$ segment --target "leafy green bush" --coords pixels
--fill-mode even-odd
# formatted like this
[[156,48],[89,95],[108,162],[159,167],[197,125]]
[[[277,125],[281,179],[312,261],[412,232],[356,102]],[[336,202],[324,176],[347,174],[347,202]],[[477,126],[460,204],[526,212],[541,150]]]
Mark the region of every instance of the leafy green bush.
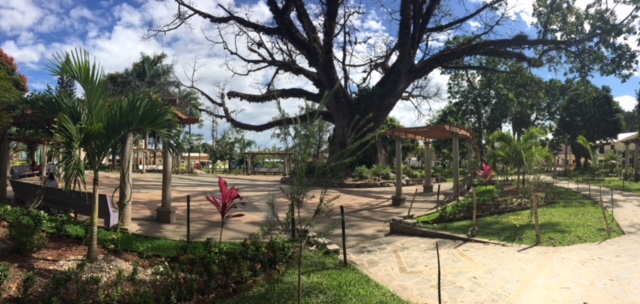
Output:
[[21,254],[29,254],[41,248],[48,240],[47,234],[44,230],[47,218],[47,214],[42,211],[36,210],[29,210],[23,209],[23,213],[15,218],[9,225],[9,233],[10,239],[13,243],[17,252]]
[[4,284],[8,279],[10,276],[10,271],[9,266],[3,263],[1,264],[0,265],[0,299],[2,299],[3,293],[3,288]]
[[371,176],[380,178],[387,174],[391,172],[391,169],[387,167],[386,167],[376,164],[371,167],[370,172]]
[[499,198],[500,196],[500,191],[494,186],[483,186],[481,187],[477,187],[476,190],[477,199],[478,203],[484,203],[491,202]]
[[362,180],[367,180],[371,177],[371,173],[369,169],[366,166],[362,165],[364,166],[359,166],[354,169],[354,176],[359,179]]
[[[441,210],[435,220],[436,222],[454,220],[452,219],[471,218],[473,211],[473,197],[470,195],[455,204],[452,204]],[[487,205],[499,198],[500,192],[495,186],[492,185],[488,186],[480,186],[476,188],[476,196],[478,205],[478,208],[483,208],[482,204]]]
[[22,208],[17,207],[13,207],[10,205],[0,205],[0,221],[12,222],[15,218],[22,214]]

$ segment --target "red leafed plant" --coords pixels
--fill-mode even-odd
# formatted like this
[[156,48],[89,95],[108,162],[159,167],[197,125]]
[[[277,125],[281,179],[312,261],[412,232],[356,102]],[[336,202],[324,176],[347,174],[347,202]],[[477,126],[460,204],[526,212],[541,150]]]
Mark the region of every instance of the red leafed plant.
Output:
[[493,175],[494,177],[495,172],[493,171],[491,166],[483,162],[482,166],[482,170],[479,170],[477,173],[479,177],[485,185],[490,183],[492,180]]
[[222,234],[225,223],[232,218],[245,216],[241,213],[237,214],[231,214],[233,209],[237,209],[238,205],[244,205],[250,202],[239,201],[234,201],[238,199],[242,200],[238,189],[235,187],[228,188],[226,180],[219,176],[218,184],[221,192],[221,197],[216,197],[212,195],[205,193],[205,197],[211,204],[215,206],[221,218],[221,223],[219,241],[220,243],[222,239]]

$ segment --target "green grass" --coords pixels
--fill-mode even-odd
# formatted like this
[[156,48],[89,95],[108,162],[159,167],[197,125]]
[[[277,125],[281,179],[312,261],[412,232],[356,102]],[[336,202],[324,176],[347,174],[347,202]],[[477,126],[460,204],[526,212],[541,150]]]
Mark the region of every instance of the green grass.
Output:
[[[603,180],[605,181],[599,180],[590,182],[586,180],[581,177],[574,177],[568,181],[575,184],[577,182],[586,185],[590,184],[592,188],[592,192],[598,190],[600,186],[611,189],[616,190],[629,192],[637,194],[640,194],[640,184],[632,181],[623,181],[617,177],[608,177]],[[558,183],[567,183],[567,179],[563,180],[559,180]]]
[[[542,233],[541,246],[565,246],[582,243],[600,242],[608,238],[602,213],[600,206],[591,200],[577,193],[564,189],[558,188],[559,198],[555,203],[539,208],[539,214]],[[477,237],[487,239],[529,245],[535,244],[535,228],[533,222],[530,218],[530,210],[485,217],[478,219],[478,233]],[[470,232],[472,225],[471,219],[457,222],[434,224],[420,224],[425,228],[466,235]],[[623,235],[622,230],[609,213],[608,216],[611,227],[611,238]]]
[[[344,267],[342,261],[335,256],[318,251],[304,251],[303,259],[302,276],[303,303],[325,303],[329,304],[340,303],[410,303],[403,300],[383,286],[378,284],[352,266]],[[231,304],[274,303],[297,303],[297,271],[296,264],[292,261],[283,275],[275,281],[262,287],[257,288],[248,293],[240,295],[234,298],[221,301],[218,303]]]

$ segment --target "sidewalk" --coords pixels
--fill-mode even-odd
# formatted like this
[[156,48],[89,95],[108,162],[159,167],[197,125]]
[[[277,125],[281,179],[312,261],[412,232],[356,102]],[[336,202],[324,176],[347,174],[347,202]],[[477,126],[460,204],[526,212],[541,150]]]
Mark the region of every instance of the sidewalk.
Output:
[[[440,248],[442,276],[442,303],[640,303],[640,261],[637,257],[640,247],[640,196],[614,190],[613,197],[615,218],[627,235],[595,244],[583,244],[557,248],[545,247],[503,246],[429,239],[403,236],[391,236],[365,243],[349,250],[349,259],[376,281],[390,288],[401,297],[416,303],[438,303],[437,286],[437,262],[435,248],[436,240]],[[581,186],[580,193],[589,195],[587,187]],[[575,189],[575,185],[559,184],[564,187]],[[593,191],[592,196],[596,199],[597,192]]]

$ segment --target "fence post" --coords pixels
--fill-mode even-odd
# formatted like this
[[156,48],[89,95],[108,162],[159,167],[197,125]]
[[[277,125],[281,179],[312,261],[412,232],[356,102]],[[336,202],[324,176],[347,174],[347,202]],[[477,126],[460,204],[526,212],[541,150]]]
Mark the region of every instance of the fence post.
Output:
[[346,268],[347,264],[347,257],[346,248],[347,250],[346,243],[346,232],[345,221],[344,208],[341,204],[340,209],[341,215],[342,235],[343,255],[344,265]]
[[190,207],[191,199],[190,195],[187,195],[187,242],[189,242],[191,241],[190,232]]

